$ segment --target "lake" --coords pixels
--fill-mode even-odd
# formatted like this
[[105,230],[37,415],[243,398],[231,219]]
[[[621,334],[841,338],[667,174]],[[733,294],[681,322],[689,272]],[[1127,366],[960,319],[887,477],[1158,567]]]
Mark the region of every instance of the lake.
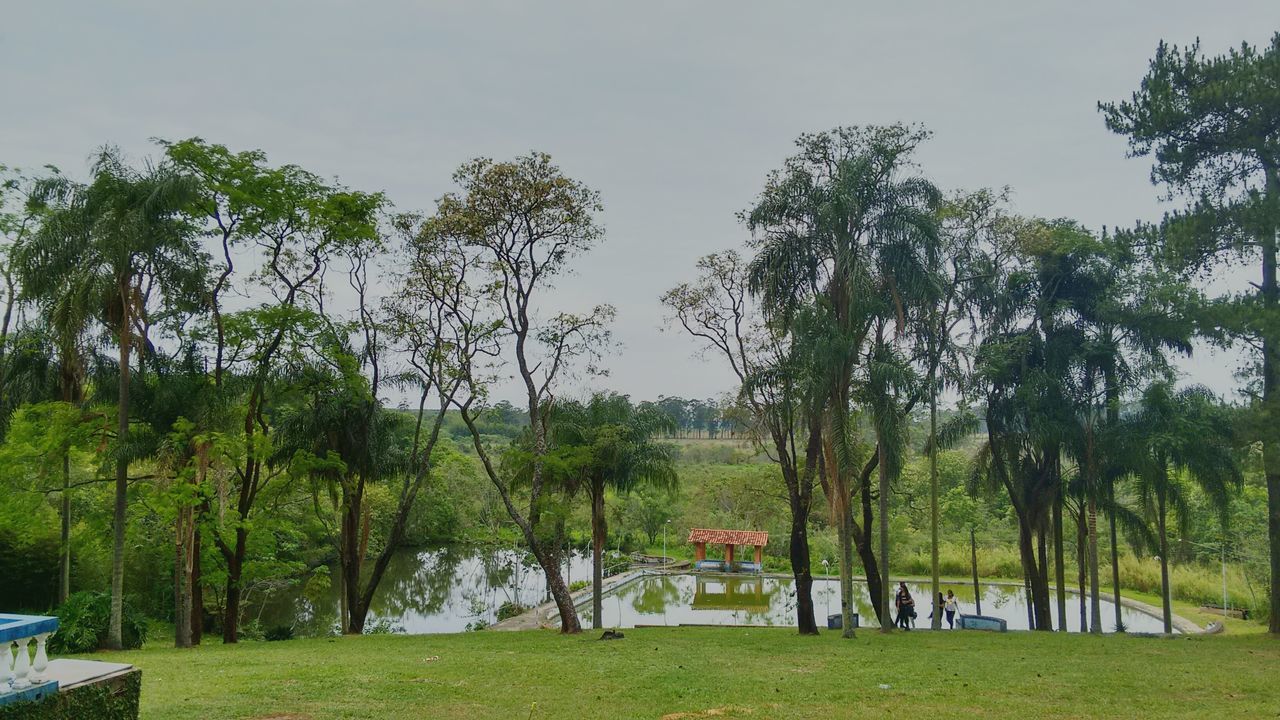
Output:
[[[528,553],[510,549],[470,546],[450,546],[401,552],[394,557],[374,599],[366,628],[412,634],[459,632],[497,622],[497,609],[507,601],[533,606],[546,600],[544,575]],[[794,623],[793,581],[789,578],[703,574],[648,575],[631,582],[603,598],[604,627],[695,624],[788,626]],[[336,631],[340,604],[337,586],[319,583],[306,588],[294,586],[247,602],[246,621],[257,621],[263,629],[291,625],[298,636],[328,635]],[[1028,628],[1026,595],[1021,587],[983,584],[982,613],[1005,618],[1010,629]],[[828,615],[839,612],[837,580],[814,579],[814,601],[820,627]],[[1129,630],[1136,632],[1160,632],[1163,626],[1158,618],[1124,607],[1121,614]],[[860,614],[862,625],[874,624],[874,615],[864,585],[855,583],[855,611]],[[590,555],[576,552],[570,560],[568,582],[590,578]],[[928,585],[909,583],[920,614],[916,625],[928,628]],[[975,612],[972,584],[943,584],[958,596],[962,614]],[[1068,594],[1068,628],[1079,630],[1078,597]],[[1111,603],[1103,600],[1103,619],[1109,632],[1114,615]],[[584,626],[591,625],[590,600],[581,611]]]
[[[497,609],[507,601],[533,606],[544,601],[547,592],[544,575],[530,554],[516,550],[471,546],[447,546],[437,548],[401,551],[394,556],[375,595],[366,630],[382,622],[387,630],[412,634],[460,632],[497,621]],[[299,636],[329,635],[337,628],[340,602],[336,580],[329,587],[311,588],[292,587],[247,604],[246,621],[257,619],[264,628],[292,625]],[[591,562],[589,554],[574,553],[566,582],[590,578]],[[335,565],[330,574],[335,580],[338,572]]]
[[[646,575],[603,598],[603,621],[605,627],[633,627],[639,625],[742,625],[787,626],[795,623],[794,581],[789,578],[708,574],[677,574],[673,575]],[[1019,586],[982,584],[982,614],[1006,619],[1009,630],[1029,628],[1025,590]],[[813,589],[816,613],[820,626],[825,626],[825,618],[840,611],[838,580],[815,579]],[[1134,632],[1163,632],[1161,619],[1124,606],[1122,616],[1128,630]],[[929,584],[908,583],[908,588],[915,600],[918,613],[916,627],[929,628]],[[862,625],[875,624],[875,616],[864,583],[854,583],[854,604]],[[973,585],[942,583],[942,593],[951,590],[959,600],[961,614],[975,614]],[[1079,632],[1079,596],[1068,592],[1068,629]],[[1113,631],[1114,605],[1103,599],[1102,614],[1106,631]],[[590,624],[591,614],[589,607],[582,612],[584,624]],[[1056,620],[1056,599],[1053,611]]]

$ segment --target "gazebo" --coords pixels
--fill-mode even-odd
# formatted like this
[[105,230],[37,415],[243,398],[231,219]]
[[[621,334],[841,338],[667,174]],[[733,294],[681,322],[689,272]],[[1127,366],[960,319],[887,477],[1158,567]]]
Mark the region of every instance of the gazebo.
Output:
[[[762,570],[763,548],[768,543],[768,533],[763,531],[692,528],[689,535],[689,542],[695,546],[695,567],[699,569],[713,570],[758,572]],[[749,546],[754,548],[754,562],[735,562],[734,558],[736,546]],[[706,560],[706,544],[725,545],[724,561]]]

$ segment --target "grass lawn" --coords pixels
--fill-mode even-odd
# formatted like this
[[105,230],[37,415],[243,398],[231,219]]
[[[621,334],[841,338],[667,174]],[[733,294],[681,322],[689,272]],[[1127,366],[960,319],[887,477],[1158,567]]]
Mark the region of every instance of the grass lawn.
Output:
[[803,639],[787,629],[657,628],[625,630],[625,640],[599,641],[593,633],[568,638],[549,631],[491,632],[428,636],[380,636],[203,646],[186,652],[162,647],[92,656],[96,659],[130,662],[143,669],[143,719],[319,719],[326,718],[771,718],[1004,717],[1011,718],[1148,717],[1276,717],[1280,712],[1280,641],[1258,634],[1172,639],[1027,633],[913,632],[884,636],[864,629],[855,641],[842,641],[835,632]]

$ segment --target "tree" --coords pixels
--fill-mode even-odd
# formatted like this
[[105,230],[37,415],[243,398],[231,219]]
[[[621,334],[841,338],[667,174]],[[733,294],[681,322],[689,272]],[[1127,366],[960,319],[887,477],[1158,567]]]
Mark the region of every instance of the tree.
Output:
[[[340,340],[333,345],[334,367],[345,374],[337,389],[345,388],[344,395],[324,404],[335,412],[313,415],[331,422],[300,434],[322,442],[314,448],[312,458],[336,456],[341,464],[319,463],[323,471],[337,475],[341,496],[340,560],[344,605],[347,609],[343,632],[362,633],[374,596],[395,554],[404,542],[411,514],[426,483],[434,475],[446,452],[439,442],[448,406],[455,402],[471,402],[458,396],[465,388],[460,369],[480,354],[493,351],[493,329],[474,322],[481,299],[469,284],[474,270],[465,251],[455,243],[427,234],[416,216],[400,216],[395,224],[404,242],[404,268],[398,277],[397,292],[385,301],[380,318],[370,305],[368,274],[372,252],[380,246],[355,244],[347,249],[350,283],[357,296],[357,319],[355,323],[363,348],[357,353],[342,349]],[[368,511],[364,502],[365,489],[371,481],[400,479],[390,527],[370,572],[362,572],[368,541]],[[397,446],[394,432],[401,418],[382,409],[378,393],[386,381],[418,389],[418,404],[408,456]],[[406,359],[407,370],[391,377],[383,367],[384,333]],[[351,376],[355,368],[365,368],[370,376]],[[425,406],[433,400],[438,411],[430,413]],[[316,393],[334,390],[321,385]]]
[[728,251],[705,256],[698,261],[699,277],[694,282],[682,284],[666,292],[661,299],[684,330],[728,364],[739,381],[738,402],[750,413],[753,439],[779,467],[787,495],[790,515],[789,558],[795,585],[797,628],[801,635],[816,635],[808,528],[815,479],[821,460],[821,427],[822,389],[813,382],[811,347],[792,334],[766,322],[763,313],[749,292],[746,264],[737,252]]
[[[853,477],[863,463],[858,449],[853,446],[852,392],[863,357],[886,359],[885,321],[892,320],[898,337],[908,330],[907,316],[939,292],[937,278],[938,226],[935,211],[942,199],[937,187],[922,177],[910,175],[913,151],[929,136],[924,130],[900,125],[880,127],[849,127],[799,137],[798,152],[773,174],[747,219],[758,251],[751,265],[751,288],[760,295],[772,321],[785,327],[800,318],[819,354],[816,369],[824,373],[827,392],[823,433],[825,469],[824,486],[831,502],[841,545],[842,606],[847,637],[851,635],[852,554],[855,526],[850,507]],[[887,462],[896,449],[886,446],[900,437],[892,429],[900,427],[903,407],[881,396],[874,408],[889,414],[875,416],[881,521],[879,562],[874,562],[868,535],[858,543],[869,579],[879,571],[879,583],[868,582],[885,632],[889,631],[888,527],[887,508],[892,471],[897,467]],[[873,392],[890,389],[890,384],[880,384]]]
[[1206,57],[1197,41],[1184,49],[1161,41],[1138,90],[1126,101],[1099,104],[1110,129],[1129,138],[1131,156],[1154,156],[1151,182],[1192,200],[1187,209],[1169,214],[1154,234],[1163,259],[1173,267],[1192,273],[1207,272],[1220,265],[1260,263],[1260,281],[1245,292],[1217,298],[1205,307],[1207,334],[1245,343],[1260,358],[1252,373],[1258,384],[1249,391],[1257,413],[1268,492],[1271,589],[1269,632],[1280,635],[1280,496],[1280,368],[1280,285],[1277,281],[1277,234],[1280,229],[1280,120],[1280,32],[1260,48],[1245,43],[1223,55]]
[[1141,410],[1123,421],[1118,429],[1125,447],[1125,455],[1143,501],[1154,517],[1160,556],[1164,631],[1172,633],[1171,593],[1168,568],[1170,551],[1167,527],[1169,511],[1174,512],[1185,529],[1189,516],[1185,484],[1187,478],[1197,484],[1224,518],[1229,508],[1231,490],[1242,485],[1243,477],[1233,453],[1234,441],[1229,413],[1208,390],[1198,386],[1176,391],[1166,382],[1155,382],[1143,393]]
[[40,230],[19,248],[23,290],[34,297],[53,298],[61,295],[83,315],[96,314],[115,337],[119,349],[113,559],[111,591],[112,601],[108,647],[120,649],[128,483],[130,363],[135,346],[145,351],[148,345],[148,301],[154,294],[175,305],[200,297],[206,260],[197,249],[182,213],[193,192],[193,181],[165,163],[140,170],[129,167],[116,149],[102,149],[93,165],[91,183],[67,187],[64,200],[48,214]]
[[427,237],[453,242],[473,255],[481,274],[475,286],[485,300],[476,317],[465,322],[477,328],[493,328],[492,336],[501,342],[499,356],[514,362],[516,375],[525,395],[529,429],[528,480],[520,486],[528,490],[527,504],[518,507],[514,474],[497,464],[476,423],[493,364],[468,360],[460,369],[466,400],[454,400],[485,471],[542,570],[560,615],[561,633],[581,632],[578,616],[560,569],[559,547],[540,535],[540,524],[547,488],[546,460],[549,449],[555,392],[574,361],[586,360],[589,373],[607,345],[614,308],[602,304],[583,314],[560,313],[547,316],[542,304],[556,276],[569,270],[569,261],[592,248],[604,235],[595,218],[601,207],[597,192],[562,174],[546,154],[536,153],[505,162],[479,159],[464,164],[453,176],[461,191],[448,193],[437,201],[436,211],[423,225]]
[[[975,373],[971,387],[986,404],[987,441],[979,453],[974,476],[1007,493],[1019,522],[1019,550],[1032,604],[1032,624],[1036,629],[1051,630],[1048,541],[1052,533],[1058,553],[1058,587],[1064,588],[1062,552],[1063,455],[1078,428],[1078,371],[1084,338],[1078,320],[1079,299],[1098,292],[1095,271],[1100,263],[1094,237],[1071,221],[1009,220],[982,262],[988,279],[976,297],[982,337],[975,360]],[[1060,620],[1065,618],[1065,598],[1059,597]]]
[[[216,404],[236,439],[217,445],[223,456],[214,459],[231,468],[232,490],[198,506],[199,521],[214,542],[226,568],[222,630],[224,642],[237,642],[243,590],[242,580],[254,510],[262,493],[273,481],[286,475],[287,463],[272,464],[274,431],[269,419],[279,403],[297,390],[286,370],[303,365],[314,339],[329,328],[324,318],[324,281],[331,264],[344,252],[378,239],[377,219],[386,202],[382,194],[359,192],[321,179],[298,166],[269,167],[261,151],[231,152],[227,148],[195,139],[163,144],[171,161],[199,180],[197,193],[188,200],[188,211],[203,221],[202,230],[218,246],[218,276],[204,295],[210,311],[201,337],[213,354],[213,383],[219,396]],[[250,280],[241,289],[259,302],[236,312],[226,312],[223,298],[238,274]],[[261,265],[245,272],[235,264],[251,250],[262,258]],[[201,612],[199,564],[193,566],[193,611]]]
[[982,504],[962,488],[955,487],[942,497],[940,501],[943,516],[949,521],[968,531],[971,548],[971,568],[977,615],[982,615],[981,602],[982,595],[979,585],[976,532],[984,527],[987,520]]
[[602,556],[607,537],[605,506],[606,490],[625,495],[642,483],[668,491],[673,490],[677,481],[674,446],[653,441],[656,436],[674,431],[674,425],[667,414],[656,408],[637,408],[627,396],[614,393],[595,393],[585,403],[563,402],[553,410],[553,435],[555,450],[567,450],[563,472],[581,478],[590,495],[591,508],[593,580],[593,629],[602,628]]
[[[940,502],[937,453],[941,447],[957,440],[960,432],[973,427],[973,421],[964,421],[953,427],[947,438],[940,437],[938,422],[938,398],[944,386],[958,387],[965,380],[961,346],[956,337],[957,330],[969,317],[973,294],[981,287],[977,257],[1005,217],[1003,206],[1007,199],[1006,194],[983,190],[970,193],[958,193],[947,200],[939,210],[940,240],[941,248],[937,255],[941,267],[934,272],[941,284],[940,292],[919,309],[916,337],[920,346],[915,353],[923,367],[929,406],[929,438],[925,449],[929,457],[930,481],[931,606],[940,595],[939,541]],[[942,607],[933,607],[931,629],[941,629]],[[976,549],[974,559],[976,576]]]

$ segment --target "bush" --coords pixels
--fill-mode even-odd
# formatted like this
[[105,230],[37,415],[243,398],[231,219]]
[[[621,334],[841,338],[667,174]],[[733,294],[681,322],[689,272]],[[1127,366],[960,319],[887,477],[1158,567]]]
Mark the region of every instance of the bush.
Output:
[[500,621],[525,613],[529,608],[513,601],[506,601],[497,609],[497,619]]
[[568,588],[570,592],[575,592],[584,589],[592,584],[592,581],[588,580],[578,580],[572,582]]
[[294,639],[294,628],[289,625],[279,625],[267,629],[263,634],[263,639],[267,641],[282,641]]
[[[90,652],[105,647],[109,629],[111,602],[109,594],[104,592],[81,591],[70,595],[65,603],[53,612],[60,619],[59,630],[49,639],[49,652],[60,654]],[[135,649],[143,646],[147,633],[147,618],[126,601],[123,608],[122,627],[122,640],[124,649]]]

